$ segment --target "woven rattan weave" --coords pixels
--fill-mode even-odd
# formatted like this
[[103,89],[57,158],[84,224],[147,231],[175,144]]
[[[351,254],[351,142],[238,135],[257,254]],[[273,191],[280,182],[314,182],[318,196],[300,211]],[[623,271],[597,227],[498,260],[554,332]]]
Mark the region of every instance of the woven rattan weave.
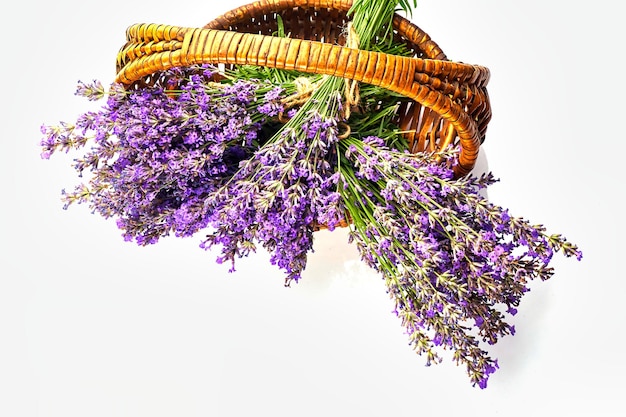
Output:
[[[262,0],[235,9],[217,18],[202,28],[193,28],[154,24],[137,24],[127,28],[127,41],[117,56],[117,81],[129,86],[137,81],[172,67],[199,64],[254,65],[335,76],[379,86],[411,98],[398,109],[398,123],[406,135],[413,152],[436,151],[458,143],[461,150],[455,171],[457,175],[466,175],[473,168],[491,116],[491,111],[486,86],[489,79],[489,71],[486,67],[450,61],[439,47],[426,33],[403,17],[396,15],[393,21],[395,36],[413,51],[413,57],[399,56],[357,49],[345,46],[345,26],[349,20],[347,14],[353,0]],[[277,16],[281,17],[287,37],[271,36],[277,32]]]

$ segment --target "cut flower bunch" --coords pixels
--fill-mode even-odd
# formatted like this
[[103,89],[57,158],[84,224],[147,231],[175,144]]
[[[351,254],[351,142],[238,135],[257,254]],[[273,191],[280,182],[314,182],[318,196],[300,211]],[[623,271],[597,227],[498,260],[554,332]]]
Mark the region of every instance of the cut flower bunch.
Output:
[[[107,89],[99,82],[79,83],[77,94],[91,100],[107,100],[99,110],[84,113],[75,122],[43,127],[42,157],[48,158],[55,152],[88,149],[73,165],[86,182],[62,194],[66,204],[87,203],[96,214],[115,219],[125,239],[141,245],[154,244],[163,236],[189,237],[204,232],[201,248],[221,250],[216,260],[235,270],[236,259],[253,254],[260,245],[271,254],[271,262],[284,272],[286,286],[301,279],[317,230],[349,227],[349,240],[356,245],[363,261],[381,274],[414,351],[426,357],[427,364],[441,362],[443,351],[450,351],[453,360],[465,366],[472,384],[484,388],[498,364],[483,347],[516,330],[506,319],[515,314],[531,280],[552,277],[551,259],[556,252],[582,259],[581,251],[559,234],[549,234],[544,227],[512,215],[483,197],[480,191],[496,181],[490,173],[478,177],[464,173],[462,141],[455,141],[451,124],[442,123],[444,134],[431,134],[431,140],[447,141],[441,149],[415,149],[411,139],[414,133],[398,114],[411,105],[411,99],[391,88],[300,68],[283,68],[237,63],[224,66],[195,61],[160,69],[134,83],[115,82]],[[352,49],[409,58],[416,52],[399,39],[394,27],[396,7],[409,12],[412,6],[405,0],[358,0],[350,5],[344,40]],[[415,77],[441,87],[452,98],[461,90],[423,75]],[[291,36],[276,13],[274,39],[287,39]],[[125,49],[125,57],[145,54],[148,47]],[[186,31],[180,45],[193,44]],[[143,25],[137,31],[148,32]]]

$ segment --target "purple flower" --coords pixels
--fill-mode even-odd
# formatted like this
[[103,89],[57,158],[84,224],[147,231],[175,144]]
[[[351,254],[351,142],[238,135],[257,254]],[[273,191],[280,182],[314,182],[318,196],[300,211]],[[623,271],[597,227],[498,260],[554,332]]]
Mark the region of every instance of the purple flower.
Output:
[[346,215],[336,190],[339,177],[336,171],[336,159],[329,151],[337,141],[336,123],[325,123],[323,115],[312,113],[306,116],[303,130],[284,129],[278,136],[255,152],[252,158],[244,162],[231,181],[209,196],[205,202],[210,214],[209,222],[214,231],[201,246],[208,250],[217,244],[222,247],[220,261],[230,260],[232,271],[235,267],[235,259],[249,255],[259,244],[271,253],[270,261],[286,273],[285,286],[299,279],[306,266],[307,256],[313,247],[313,233],[317,224],[325,224],[331,231]]
[[[397,311],[416,351],[427,356],[427,364],[439,359],[437,349],[445,347],[453,350],[456,362],[465,364],[472,382],[482,388],[486,387],[488,376],[497,370],[497,363],[490,358],[480,343],[495,344],[500,337],[515,333],[515,327],[507,323],[496,306],[505,304],[509,315],[515,314],[522,296],[528,291],[527,282],[533,279],[548,279],[553,272],[546,267],[554,251],[561,250],[568,256],[578,256],[578,249],[559,235],[548,236],[542,226],[531,226],[526,220],[511,217],[507,211],[487,201],[480,194],[481,189],[495,181],[492,176],[454,178],[451,164],[437,162],[435,158],[427,154],[413,155],[389,149],[380,138],[367,137],[362,140],[348,138],[338,143],[348,162],[340,166],[345,186],[339,188],[355,230],[351,235],[366,263],[383,274],[391,298],[395,300]],[[452,152],[443,158],[454,158],[456,154]]]
[[[65,203],[88,202],[94,211],[106,217],[118,217],[117,223],[127,240],[131,238],[141,245],[154,243],[161,237],[172,233],[179,236],[190,236],[207,225],[209,215],[204,204],[206,197],[226,182],[237,169],[240,162],[252,154],[260,125],[252,119],[257,83],[239,81],[231,86],[216,89],[207,82],[212,69],[206,67],[188,67],[184,69],[174,69],[162,75],[169,85],[176,86],[179,92],[174,94],[158,85],[127,91],[115,85],[109,91],[110,98],[100,111],[85,113],[79,117],[76,124],[63,123],[55,127],[43,127],[42,156],[48,157],[57,150],[79,149],[92,139],[95,147],[76,161],[75,166],[79,173],[89,169],[94,175],[88,186],[80,186],[75,191],[64,195]],[[92,99],[107,94],[99,82],[88,85],[80,82],[77,93]]]

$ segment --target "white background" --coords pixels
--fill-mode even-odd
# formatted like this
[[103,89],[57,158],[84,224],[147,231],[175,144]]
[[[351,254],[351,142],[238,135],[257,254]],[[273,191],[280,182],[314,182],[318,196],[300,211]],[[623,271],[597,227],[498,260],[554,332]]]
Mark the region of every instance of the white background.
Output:
[[3,14],[0,172],[2,180],[0,275],[0,416],[110,417],[115,416],[374,416],[455,415],[478,416],[617,415],[624,390],[624,293],[623,253],[624,219],[622,165],[624,146],[624,48],[623,15],[615,0],[571,1],[420,0],[411,20],[427,31],[451,59],[488,66],[493,72],[489,87],[494,115],[481,156],[501,181],[488,191],[491,200],[578,243],[586,256],[582,262],[557,256],[554,262],[556,274],[549,282],[535,282],[513,321],[519,333],[504,339],[491,350],[501,364],[486,390],[471,387],[463,369],[449,362],[428,368],[411,350],[379,277],[360,263],[355,247],[347,244],[345,231],[319,233],[302,283],[283,289],[282,276],[261,253],[240,263],[235,275],[213,262],[216,255],[197,248],[201,238],[168,239],[145,249],[123,242],[114,223],[92,215],[86,205],[63,211],[59,191],[78,183],[69,158],[59,154],[46,162],[39,158],[39,125],[75,120],[78,113],[101,106],[73,95],[77,80],[100,79],[106,84],[114,78],[115,55],[124,42],[125,28],[140,21],[198,27],[244,1],[59,1],[51,2],[20,1]]

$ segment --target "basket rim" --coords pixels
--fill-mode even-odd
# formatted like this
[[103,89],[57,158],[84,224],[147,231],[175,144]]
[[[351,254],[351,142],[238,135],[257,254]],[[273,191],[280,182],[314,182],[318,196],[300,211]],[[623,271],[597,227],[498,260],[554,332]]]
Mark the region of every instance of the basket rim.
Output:
[[[353,0],[258,0],[239,6],[218,16],[206,24],[202,28],[229,30],[235,25],[253,16],[272,14],[291,9],[335,9],[347,14],[353,5]],[[417,46],[425,46],[420,48],[429,59],[448,60],[447,56],[438,44],[420,27],[398,13],[394,13],[392,24],[394,29],[407,40]]]

